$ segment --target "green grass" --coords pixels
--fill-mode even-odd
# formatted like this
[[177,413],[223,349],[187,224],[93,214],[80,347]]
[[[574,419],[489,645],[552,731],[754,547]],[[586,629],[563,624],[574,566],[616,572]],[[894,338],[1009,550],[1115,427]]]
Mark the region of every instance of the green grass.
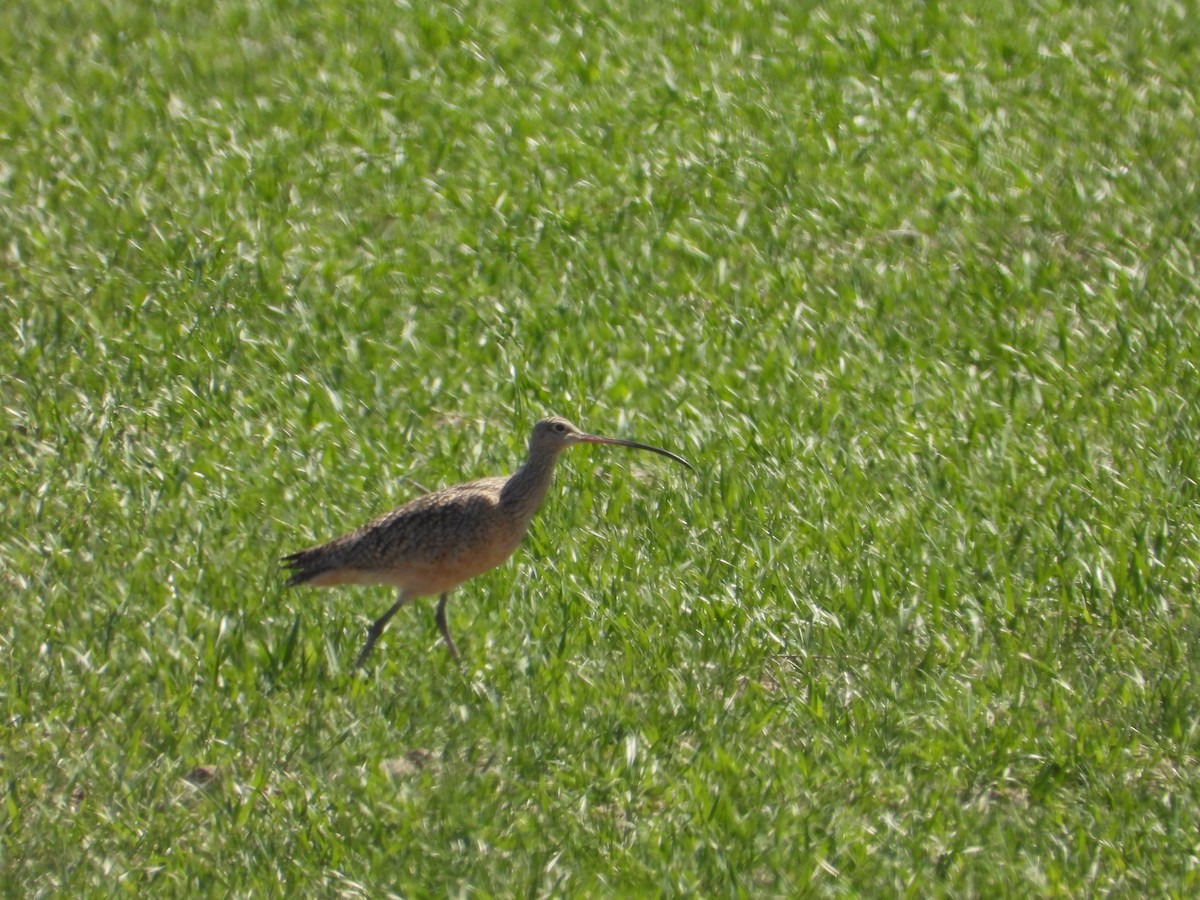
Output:
[[[1200,80],[1198,18],[1176,3],[699,2],[668,9],[652,4],[173,2],[15,3],[0,13],[0,441],[1,885],[21,895],[214,895],[1193,896],[1200,887],[1200,487]],[[275,557],[354,526],[427,488],[513,469],[533,421],[548,412],[683,453],[698,470],[599,447],[573,449],[515,561],[457,591],[450,607],[462,668],[439,645],[429,600],[405,609],[388,628],[366,678],[349,671],[368,624],[392,599],[384,589],[284,590]]]

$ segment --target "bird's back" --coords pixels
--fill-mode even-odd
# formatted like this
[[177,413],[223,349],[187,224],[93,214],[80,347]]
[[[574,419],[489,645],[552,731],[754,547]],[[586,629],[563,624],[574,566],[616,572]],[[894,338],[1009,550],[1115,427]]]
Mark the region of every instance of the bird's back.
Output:
[[450,487],[419,497],[344,536],[284,558],[285,564],[293,571],[288,584],[388,584],[403,589],[415,596],[444,593],[470,578],[503,563],[519,545],[529,523],[511,514],[501,503],[501,492],[509,478],[496,476]]

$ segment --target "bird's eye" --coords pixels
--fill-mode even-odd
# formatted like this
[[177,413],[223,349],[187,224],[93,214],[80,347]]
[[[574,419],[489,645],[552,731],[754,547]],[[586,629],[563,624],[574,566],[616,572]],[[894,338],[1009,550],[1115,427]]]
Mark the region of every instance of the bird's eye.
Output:
[[565,432],[565,426],[561,423],[555,423],[553,426],[554,431],[561,434]]

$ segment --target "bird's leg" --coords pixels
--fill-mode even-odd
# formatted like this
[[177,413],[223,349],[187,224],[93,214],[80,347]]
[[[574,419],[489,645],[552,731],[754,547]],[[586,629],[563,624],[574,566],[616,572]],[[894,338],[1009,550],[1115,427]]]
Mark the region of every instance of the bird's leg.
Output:
[[448,593],[444,593],[440,596],[436,612],[436,622],[443,637],[452,656],[456,660],[460,660],[460,655],[451,637],[446,620],[446,608],[448,597]]
[[370,626],[366,643],[356,661],[355,666],[360,667],[364,664],[372,649],[387,624],[400,608],[412,598],[401,589],[394,603],[383,615]]

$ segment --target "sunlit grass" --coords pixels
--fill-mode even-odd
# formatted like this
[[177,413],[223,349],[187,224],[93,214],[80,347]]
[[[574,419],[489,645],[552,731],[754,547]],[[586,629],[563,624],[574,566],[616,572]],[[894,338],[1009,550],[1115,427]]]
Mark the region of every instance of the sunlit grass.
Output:
[[[0,11],[0,348],[0,562],[4,793],[0,882],[23,894],[604,895],[1192,895],[1200,878],[1196,583],[1199,418],[1196,19],[1170,4],[697,4],[671,10],[633,5],[180,4],[16,4]],[[463,666],[441,647],[428,600],[393,620],[364,679],[349,670],[367,624],[391,600],[385,590],[284,591],[276,557],[349,528],[425,489],[516,467],[533,421],[547,412],[682,453],[698,471],[597,447],[575,447],[515,561],[455,592],[449,611]]]

